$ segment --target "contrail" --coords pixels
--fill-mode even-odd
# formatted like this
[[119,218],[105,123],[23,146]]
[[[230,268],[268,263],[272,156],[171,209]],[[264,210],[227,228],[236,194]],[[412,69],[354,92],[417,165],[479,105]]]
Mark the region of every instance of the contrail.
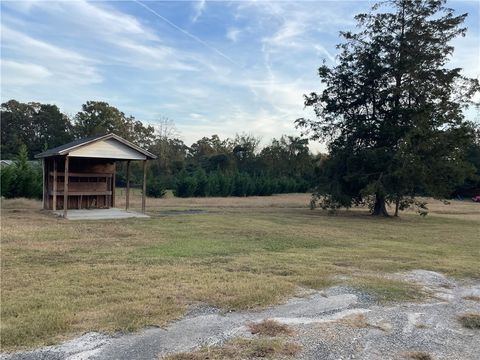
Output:
[[239,64],[238,64],[228,56],[223,53],[214,47],[213,47],[207,43],[196,36],[178,26],[166,18],[161,15],[157,12],[148,6],[137,0],[132,0],[136,3],[152,13],[176,29],[180,31],[189,37],[193,39],[204,46],[212,50],[222,57],[229,61],[231,63],[237,66],[239,66]]

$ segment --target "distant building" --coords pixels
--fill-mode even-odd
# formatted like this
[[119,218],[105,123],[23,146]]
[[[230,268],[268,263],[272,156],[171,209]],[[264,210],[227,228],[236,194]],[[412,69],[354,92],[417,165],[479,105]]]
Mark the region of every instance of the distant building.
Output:
[[[2,167],[12,165],[16,163],[17,161],[18,160],[13,160],[1,159],[0,162],[0,167]],[[37,160],[32,160],[27,162],[33,166],[39,166],[40,164],[41,163]]]
[[1,161],[0,159],[0,167],[8,166],[14,164],[14,160],[6,160],[2,159]]

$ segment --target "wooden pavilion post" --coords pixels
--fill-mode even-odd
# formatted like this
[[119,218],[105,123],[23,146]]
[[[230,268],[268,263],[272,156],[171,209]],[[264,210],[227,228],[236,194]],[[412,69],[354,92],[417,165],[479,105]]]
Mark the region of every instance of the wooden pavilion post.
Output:
[[47,192],[46,174],[48,174],[48,170],[46,167],[46,163],[45,158],[42,158],[42,170],[43,176],[42,181],[43,193],[42,197],[43,209],[47,209],[46,202],[47,197],[46,190]]
[[116,162],[114,162],[114,167],[111,182],[112,180],[111,191],[112,197],[111,204],[111,205],[114,209],[115,205],[115,192],[116,174]]
[[65,157],[64,182],[64,191],[63,210],[63,217],[67,219],[68,199],[68,192],[69,172],[69,157],[67,154]]
[[127,170],[126,189],[126,208],[127,212],[129,208],[130,188],[130,169],[131,161],[129,160],[127,160]]
[[143,160],[143,182],[142,201],[142,213],[145,213],[146,203],[146,180],[147,164],[147,160]]
[[53,158],[53,201],[52,207],[53,211],[56,211],[57,203],[57,180],[58,182],[57,175],[57,162],[56,158]]

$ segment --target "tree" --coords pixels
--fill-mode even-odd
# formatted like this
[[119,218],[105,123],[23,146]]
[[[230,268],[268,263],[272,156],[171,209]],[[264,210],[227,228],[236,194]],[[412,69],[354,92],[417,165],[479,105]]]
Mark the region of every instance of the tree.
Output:
[[[480,123],[471,123],[471,130],[472,132],[471,141],[467,148],[467,152],[466,157],[467,161],[475,168],[475,173],[472,174],[465,179],[464,183],[457,187],[452,195],[457,196],[464,197],[462,196],[472,197],[480,194]],[[480,105],[479,108],[480,111]]]
[[218,135],[212,135],[210,138],[204,137],[193,144],[190,148],[190,156],[194,159],[198,161],[205,157],[217,154],[226,153],[230,152],[231,147],[228,140],[221,140]]
[[0,172],[1,178],[1,195],[6,198],[26,197],[27,198],[42,198],[42,174],[40,165],[35,166],[29,163],[27,148],[25,145],[21,145],[19,150],[18,159],[14,164],[1,168]]
[[204,197],[207,195],[208,187],[208,180],[206,174],[204,170],[200,168],[196,171],[195,175],[195,179],[196,187],[194,192],[194,196],[199,197]]
[[28,157],[31,159],[35,155],[49,148],[55,147],[71,141],[73,137],[71,133],[72,126],[70,120],[65,114],[61,113],[56,105],[44,104],[32,102],[26,103],[21,103],[15,100],[10,100],[2,104],[1,111],[1,152],[3,158],[14,158],[21,144],[28,144]]
[[337,58],[337,65],[329,67],[324,63],[319,69],[319,76],[325,87],[321,93],[312,93],[305,97],[305,105],[314,109],[317,119],[296,119],[297,126],[302,127],[314,139],[328,142],[329,154],[319,178],[316,198],[323,207],[333,208],[364,204],[368,205],[374,215],[387,215],[386,204],[395,203],[397,212],[416,201],[415,196],[420,194],[438,197],[443,197],[473,169],[465,162],[465,150],[470,134],[462,112],[479,87],[478,81],[461,76],[461,69],[446,67],[453,50],[450,41],[456,37],[464,35],[467,29],[461,26],[468,14],[456,15],[452,9],[445,8],[443,0],[392,0],[387,2],[390,12],[380,12],[380,5],[375,5],[370,13],[357,15],[359,32],[341,32],[344,42],[339,45],[340,53]]
[[232,143],[232,151],[234,158],[236,162],[237,168],[241,172],[247,172],[252,174],[256,172],[262,170],[257,168],[257,152],[261,139],[250,134],[237,134],[235,138]]
[[184,167],[188,149],[182,140],[175,138],[171,138],[171,134],[164,131],[158,131],[158,127],[157,130],[156,137],[153,143],[148,149],[153,154],[157,155],[157,159],[150,161],[150,170],[152,174],[158,177],[161,177],[166,185],[170,187],[174,185],[174,178]]
[[193,197],[196,189],[196,179],[188,174],[186,170],[182,170],[177,177],[174,191],[174,195],[178,197]]
[[313,177],[315,157],[310,152],[308,145],[308,139],[304,139],[297,137],[287,136],[283,136],[279,139],[273,139],[269,145],[262,149],[259,155],[259,159],[261,163],[261,167],[268,171],[269,175],[276,177],[280,177],[284,176],[291,177],[300,177],[311,181]]
[[165,196],[166,192],[166,190],[163,184],[159,178],[153,176],[149,176],[147,183],[147,186],[146,190],[147,196],[157,198],[161,198]]
[[75,115],[74,122],[74,132],[76,137],[79,138],[108,133],[114,133],[128,140],[141,147],[147,148],[152,145],[155,137],[153,127],[144,125],[131,116],[127,116],[115,107],[105,102],[95,101],[88,101],[82,105],[82,110]]

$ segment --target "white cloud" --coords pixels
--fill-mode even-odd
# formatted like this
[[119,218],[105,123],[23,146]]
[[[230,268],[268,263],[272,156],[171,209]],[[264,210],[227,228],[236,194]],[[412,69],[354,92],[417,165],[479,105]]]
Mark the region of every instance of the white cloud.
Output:
[[276,33],[269,37],[265,37],[261,40],[271,46],[280,47],[291,47],[293,48],[303,46],[298,40],[304,33],[306,29],[306,25],[295,20],[291,21],[285,21],[280,28]]
[[467,35],[464,37],[460,37],[453,40],[452,44],[455,48],[452,58],[449,64],[450,67],[458,67],[463,69],[462,74],[469,77],[474,78],[480,77],[480,34],[467,31]]
[[19,62],[5,59],[1,61],[2,82],[3,86],[24,86],[31,85],[45,81],[46,77],[47,78],[53,75],[48,69],[43,66],[35,64],[29,63]]
[[194,14],[192,18],[192,22],[195,22],[200,18],[204,11],[206,6],[206,0],[198,0],[193,3],[194,10]]
[[336,61],[334,55],[333,55],[323,46],[319,44],[316,44],[314,47],[317,52],[318,55],[323,57],[324,56],[333,64],[335,64]]
[[[191,143],[201,137],[216,133],[223,137],[231,137],[237,132],[255,132],[267,141],[282,134],[299,134],[293,123],[296,118],[310,115],[310,109],[303,108],[303,94],[319,90],[320,84],[316,71],[322,56],[334,63],[338,31],[351,28],[353,14],[367,9],[369,4],[354,1],[324,2],[245,1],[208,3],[208,15],[205,1],[174,4],[185,8],[174,15],[170,14],[173,5],[160,2],[115,3],[78,1],[71,2],[2,2],[2,23],[7,32],[2,34],[2,53],[3,95],[23,101],[50,101],[59,105],[64,111],[75,112],[85,100],[93,99],[106,101],[141,120],[155,122],[159,113],[175,120],[187,143]],[[458,42],[453,64],[464,67],[471,76],[479,73],[478,52],[478,38],[468,36]],[[215,21],[215,32],[222,28],[220,35],[205,27],[209,21]],[[199,24],[182,25],[190,20]]]
[[55,2],[35,1],[29,8],[30,10],[43,11],[58,18],[63,17],[69,24],[74,25],[76,30],[81,28],[85,31],[102,36],[107,36],[115,34],[120,35],[136,35],[148,40],[158,40],[158,37],[149,29],[145,27],[133,16],[118,11],[111,7],[105,7],[97,3],[90,3],[84,0],[66,1]]
[[44,68],[55,77],[55,81],[63,81],[74,82],[78,84],[88,84],[101,82],[102,78],[94,65],[96,62],[74,51],[53,45],[44,41],[38,40],[23,33],[13,30],[3,24],[1,28],[2,38],[2,48],[7,49],[18,57],[22,58],[24,62],[27,60],[32,63]]
[[231,28],[229,29],[228,29],[226,34],[226,38],[235,43],[236,42],[237,42],[239,37],[241,33],[241,30],[236,28]]

